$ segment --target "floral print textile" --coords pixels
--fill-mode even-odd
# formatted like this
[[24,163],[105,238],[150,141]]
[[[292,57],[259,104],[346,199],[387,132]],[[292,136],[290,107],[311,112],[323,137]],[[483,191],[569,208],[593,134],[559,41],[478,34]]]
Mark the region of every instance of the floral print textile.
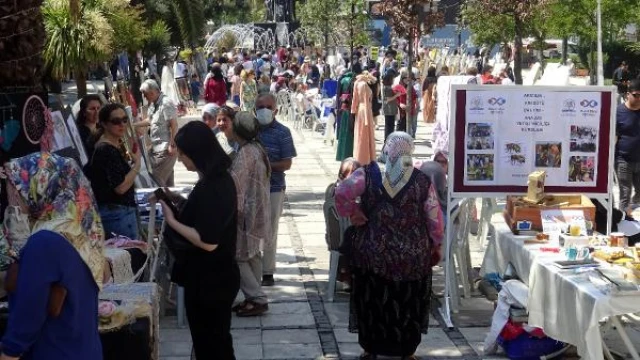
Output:
[[93,194],[89,182],[78,165],[74,160],[47,153],[35,153],[20,158],[14,159],[5,165],[8,179],[16,188],[27,206],[32,223],[32,234],[42,230],[48,230],[58,233],[68,240],[78,252],[91,271],[97,285],[101,288],[105,261],[103,253],[104,232]]
[[[391,197],[382,185],[380,172],[376,163],[371,164],[357,170],[349,177],[340,183],[336,190],[336,206],[340,216],[351,216],[360,208],[368,220],[366,224],[357,228],[356,235],[353,240],[352,265],[365,271],[369,271],[392,281],[411,281],[421,279],[431,273],[431,246],[439,246],[442,242],[444,231],[443,217],[437,194],[428,177],[419,171],[412,170],[409,179],[403,188],[398,191],[395,197]],[[361,199],[359,205],[356,199]]]

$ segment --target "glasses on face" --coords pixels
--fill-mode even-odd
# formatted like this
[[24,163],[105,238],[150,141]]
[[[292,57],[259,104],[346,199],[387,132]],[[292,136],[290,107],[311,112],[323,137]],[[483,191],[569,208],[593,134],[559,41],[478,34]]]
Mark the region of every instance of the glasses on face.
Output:
[[113,118],[109,119],[109,123],[113,124],[114,125],[118,125],[125,124],[129,121],[128,117],[123,117],[119,118]]

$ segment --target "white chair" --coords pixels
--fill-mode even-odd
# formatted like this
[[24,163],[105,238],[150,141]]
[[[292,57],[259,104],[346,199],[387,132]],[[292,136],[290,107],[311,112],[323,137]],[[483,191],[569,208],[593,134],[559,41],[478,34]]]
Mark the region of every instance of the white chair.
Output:
[[291,103],[290,93],[286,90],[280,90],[276,95],[276,101],[278,113],[277,116],[280,121],[289,121],[293,120],[290,115],[291,109],[292,104]]
[[464,298],[469,298],[471,294],[470,272],[471,268],[470,259],[470,253],[468,239],[470,227],[470,206],[475,199],[463,199],[450,215],[452,227],[451,252],[447,268],[444,270],[450,274],[447,278],[449,282],[451,305],[453,312],[457,312],[460,306],[459,285],[461,283]]
[[[329,281],[328,286],[328,301],[333,302],[334,300],[338,271],[340,255],[339,251],[331,250],[330,253]],[[342,217],[335,213],[339,221],[340,227],[340,244],[342,244],[344,240],[344,233],[346,229],[350,226],[350,222],[348,218]]]
[[478,235],[478,239],[482,247],[485,246],[490,227],[491,219],[493,215],[497,208],[497,203],[495,198],[482,198],[482,205],[479,223]]
[[335,139],[335,132],[334,127],[336,119],[334,114],[332,113],[324,117],[325,109],[334,107],[334,99],[324,99],[321,101],[322,109],[321,109],[325,125],[325,130],[324,139],[325,145],[328,141],[333,146]]

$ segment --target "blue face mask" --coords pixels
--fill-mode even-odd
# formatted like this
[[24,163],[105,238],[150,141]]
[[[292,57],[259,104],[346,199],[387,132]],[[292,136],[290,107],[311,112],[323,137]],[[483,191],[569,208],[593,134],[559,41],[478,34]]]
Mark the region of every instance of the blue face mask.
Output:
[[256,117],[260,125],[264,126],[268,125],[272,123],[274,119],[274,114],[272,110],[267,108],[263,108],[261,109],[257,109],[256,112]]

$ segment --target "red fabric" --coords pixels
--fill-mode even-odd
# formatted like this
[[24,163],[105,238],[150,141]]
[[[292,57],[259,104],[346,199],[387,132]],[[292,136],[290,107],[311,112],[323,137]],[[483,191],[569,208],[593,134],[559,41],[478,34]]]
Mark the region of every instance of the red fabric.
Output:
[[482,74],[481,77],[482,84],[496,84],[496,79],[490,74]]
[[127,90],[126,94],[127,100],[129,104],[131,107],[132,112],[132,116],[135,118],[137,118],[138,112],[137,108],[137,104],[131,92]]
[[281,47],[281,48],[278,49],[277,52],[278,61],[280,62],[284,62],[286,60],[287,54],[286,49]]
[[226,103],[227,99],[227,89],[224,80],[217,80],[213,78],[209,78],[207,82],[205,87],[205,91],[204,98],[206,103],[214,103],[220,106],[222,106]]
[[505,326],[503,328],[500,334],[501,337],[506,341],[514,340],[515,339],[522,334],[526,332],[525,331],[521,324],[514,324],[510,319]]
[[[399,84],[395,85],[392,89],[395,94],[401,94],[397,99],[399,104],[407,104],[407,92],[405,87]],[[412,100],[413,104],[413,110],[409,114],[413,115],[417,114],[418,102],[417,96],[417,92],[413,88]],[[401,112],[405,112],[402,109]]]

